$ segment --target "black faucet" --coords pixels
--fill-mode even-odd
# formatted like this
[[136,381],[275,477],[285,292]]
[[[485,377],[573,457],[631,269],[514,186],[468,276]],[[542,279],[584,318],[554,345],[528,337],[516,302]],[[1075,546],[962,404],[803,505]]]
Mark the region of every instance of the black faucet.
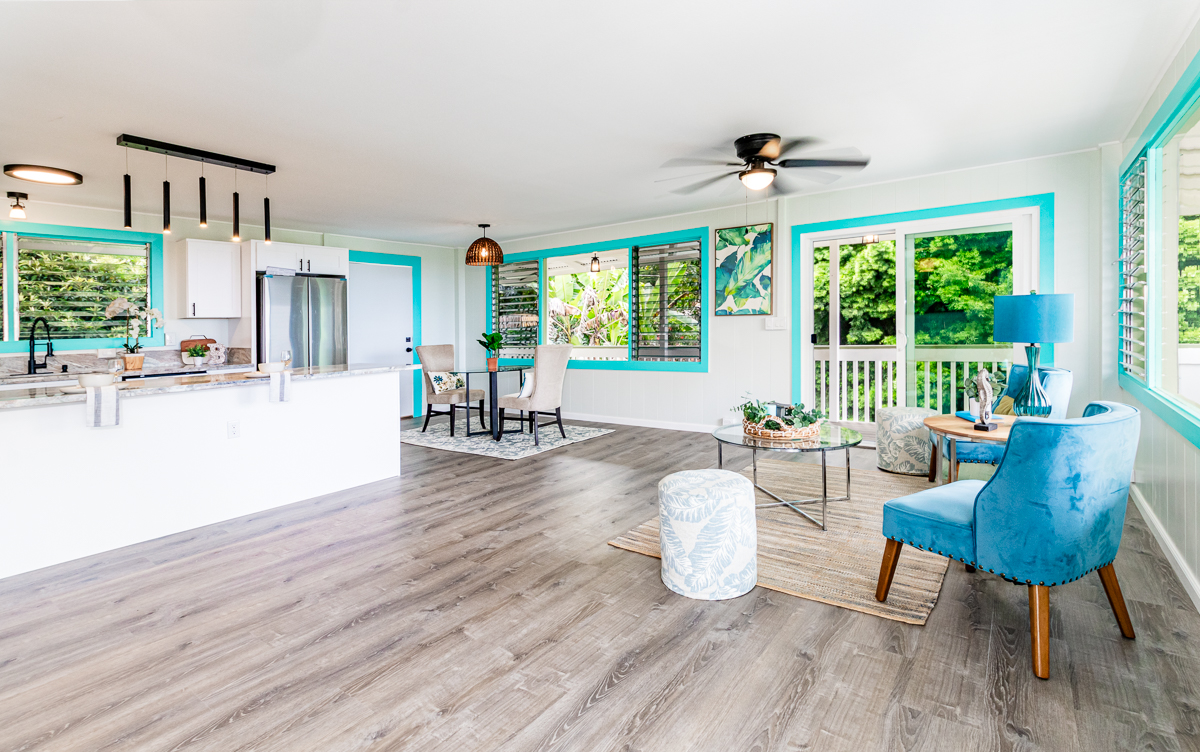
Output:
[[[36,374],[39,369],[49,369],[48,358],[53,355],[53,348],[48,321],[43,317],[38,317],[33,322],[30,329],[29,338],[30,344],[28,366],[27,374],[32,375]],[[46,337],[46,352],[41,364],[37,363],[35,359],[36,329],[39,320],[44,326]]]

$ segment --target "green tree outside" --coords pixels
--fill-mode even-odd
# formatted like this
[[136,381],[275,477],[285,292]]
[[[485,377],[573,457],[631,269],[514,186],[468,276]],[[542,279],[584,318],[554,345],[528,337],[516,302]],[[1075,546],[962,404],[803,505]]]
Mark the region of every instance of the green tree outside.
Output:
[[1178,326],[1178,343],[1183,344],[1200,344],[1200,214],[1180,217],[1179,222],[1177,267],[1178,271],[1178,291],[1177,304]]
[[148,307],[148,267],[146,257],[114,254],[80,253],[21,249],[17,259],[19,339],[28,339],[30,326],[37,317],[44,317],[50,322],[54,338],[109,338],[126,336],[124,319],[106,319],[104,313],[106,306],[117,298],[123,297],[142,308]]

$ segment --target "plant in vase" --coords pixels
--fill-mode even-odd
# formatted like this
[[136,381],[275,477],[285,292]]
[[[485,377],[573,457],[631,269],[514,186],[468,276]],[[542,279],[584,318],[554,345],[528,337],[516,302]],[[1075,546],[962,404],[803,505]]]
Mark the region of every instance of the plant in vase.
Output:
[[194,345],[187,348],[186,353],[185,361],[196,367],[202,366],[208,353],[208,347],[205,345]]
[[125,351],[123,356],[125,370],[142,370],[145,356],[139,353],[141,345],[139,339],[143,322],[149,334],[154,326],[162,326],[161,312],[153,308],[141,308],[124,298],[118,298],[110,303],[105,310],[105,318],[112,319],[122,315],[125,320],[125,341],[122,346]]
[[799,439],[816,437],[824,417],[823,413],[817,409],[806,410],[801,403],[785,406],[778,415],[773,411],[774,403],[766,403],[756,400],[748,400],[734,409],[741,411],[743,416],[743,431],[750,436],[778,439]]
[[487,362],[489,371],[497,371],[499,353],[502,346],[502,334],[498,333],[481,333],[482,339],[476,341],[488,352]]

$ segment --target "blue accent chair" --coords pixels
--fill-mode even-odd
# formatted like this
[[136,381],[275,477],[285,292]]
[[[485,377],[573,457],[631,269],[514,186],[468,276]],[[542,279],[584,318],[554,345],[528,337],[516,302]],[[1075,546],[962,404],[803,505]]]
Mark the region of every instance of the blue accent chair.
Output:
[[989,481],[964,480],[888,501],[883,508],[883,534],[887,540],[876,593],[877,600],[885,602],[904,543],[962,561],[969,566],[1028,587],[1034,674],[1044,679],[1049,677],[1049,589],[1097,570],[1123,636],[1133,640],[1134,633],[1113,566],[1120,542],[1140,428],[1140,414],[1135,408],[1115,402],[1091,402],[1080,419],[1067,420],[1023,418],[1014,423],[998,469]]
[[[1065,419],[1073,384],[1073,374],[1068,369],[1041,366],[1038,370],[1043,388],[1051,402],[1052,409],[1049,419]],[[959,439],[956,443],[956,463],[998,464],[1005,448],[1001,445]],[[1009,377],[1005,391],[995,399],[993,410],[1004,396],[1016,397],[1028,378],[1028,366],[1015,364],[1010,367]],[[940,448],[935,444],[930,463],[930,481],[936,480],[937,454],[939,448],[945,458],[949,458],[949,439],[943,439]]]

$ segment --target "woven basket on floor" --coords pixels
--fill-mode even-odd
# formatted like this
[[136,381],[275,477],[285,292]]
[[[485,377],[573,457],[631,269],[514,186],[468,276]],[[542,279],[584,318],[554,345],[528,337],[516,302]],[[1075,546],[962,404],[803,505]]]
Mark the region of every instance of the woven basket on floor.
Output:
[[773,440],[798,440],[815,438],[819,433],[821,421],[802,427],[789,427],[779,422],[785,427],[781,430],[768,429],[760,423],[755,423],[743,418],[743,431],[745,435],[757,438]]

